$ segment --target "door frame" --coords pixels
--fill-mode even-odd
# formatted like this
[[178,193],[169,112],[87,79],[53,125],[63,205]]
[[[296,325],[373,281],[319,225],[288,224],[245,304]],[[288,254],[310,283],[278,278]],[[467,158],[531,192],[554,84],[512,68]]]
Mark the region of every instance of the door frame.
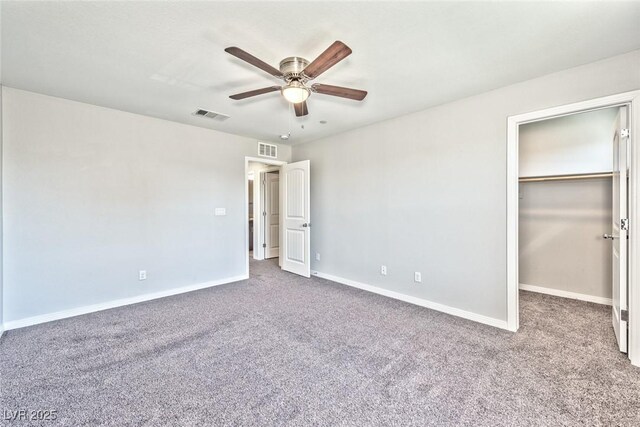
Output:
[[640,201],[638,195],[640,188],[640,149],[636,146],[640,139],[636,137],[636,132],[640,132],[640,89],[613,95],[512,116],[507,118],[507,329],[514,332],[519,329],[519,281],[518,264],[519,260],[518,235],[518,206],[519,150],[518,133],[520,125],[584,112],[625,105],[629,107],[630,148],[629,167],[629,240],[628,263],[629,274],[628,281],[629,340],[628,355],[633,365],[640,366],[640,241]]
[[[245,270],[246,277],[249,277],[249,221],[247,220],[247,216],[249,208],[248,193],[248,186],[249,162],[257,162],[273,166],[277,166],[279,167],[288,163],[289,162],[259,157],[245,156],[244,179],[244,210],[243,217],[245,218],[244,225],[245,230],[244,237],[244,242]],[[255,231],[255,222],[254,224],[254,233]],[[255,187],[255,180],[254,185]]]
[[[253,233],[254,239],[253,260],[265,260],[265,254],[262,245],[264,242],[265,218],[259,213],[264,211],[265,203],[265,190],[263,181],[265,173],[269,172],[280,171],[280,166],[269,165],[265,169],[249,172],[248,177],[254,172],[254,185],[253,189],[254,197],[254,228]],[[260,220],[255,221],[256,217]],[[256,212],[258,212],[258,216],[256,216]]]

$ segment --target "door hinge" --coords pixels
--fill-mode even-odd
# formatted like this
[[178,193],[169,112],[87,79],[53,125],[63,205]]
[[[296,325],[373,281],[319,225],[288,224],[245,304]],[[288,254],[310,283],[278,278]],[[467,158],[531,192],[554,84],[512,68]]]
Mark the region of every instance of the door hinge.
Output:
[[620,137],[623,138],[629,138],[630,136],[630,129],[626,128],[624,128],[620,130]]
[[266,216],[266,211],[263,211],[263,216]]
[[628,219],[625,218],[620,220],[620,226],[621,230],[628,230],[629,224],[629,223]]
[[262,247],[265,248],[266,248],[266,243],[263,243]]
[[622,321],[624,321],[628,322],[628,310],[621,310],[621,316],[620,316]]

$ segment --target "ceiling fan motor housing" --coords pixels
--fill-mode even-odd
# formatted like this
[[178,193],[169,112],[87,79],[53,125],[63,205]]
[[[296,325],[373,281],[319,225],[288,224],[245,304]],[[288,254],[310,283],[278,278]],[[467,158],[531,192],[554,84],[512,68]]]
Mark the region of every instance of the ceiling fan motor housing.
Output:
[[289,57],[282,60],[279,65],[279,68],[286,82],[290,82],[295,80],[303,82],[308,78],[303,75],[303,71],[309,63],[309,61],[303,58],[293,56],[295,57]]

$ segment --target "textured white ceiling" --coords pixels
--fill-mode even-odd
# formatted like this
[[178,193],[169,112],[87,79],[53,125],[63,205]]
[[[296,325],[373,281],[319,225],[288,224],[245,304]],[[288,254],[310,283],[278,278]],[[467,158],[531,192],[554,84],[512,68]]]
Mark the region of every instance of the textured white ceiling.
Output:
[[[360,2],[10,2],[2,1],[2,80],[8,86],[247,136],[274,141],[279,134],[291,132],[290,143],[308,141],[528,79],[640,48],[640,2],[488,2],[484,3]],[[277,84],[279,80],[223,52],[224,47],[238,46],[276,67],[285,56],[300,56],[312,60],[335,40],[342,40],[354,50],[352,55],[319,77],[316,82],[366,89],[370,93],[363,103],[315,94],[308,100],[310,116],[297,119],[277,92],[241,101],[229,100],[230,94]],[[190,115],[198,107],[231,115],[231,119],[220,123]]]

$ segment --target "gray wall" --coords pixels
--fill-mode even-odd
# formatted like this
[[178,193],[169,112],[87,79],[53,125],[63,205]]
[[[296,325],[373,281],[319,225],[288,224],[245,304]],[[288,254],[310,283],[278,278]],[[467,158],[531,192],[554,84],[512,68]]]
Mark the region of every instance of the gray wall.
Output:
[[3,307],[3,296],[4,292],[3,279],[3,242],[2,244],[3,236],[3,160],[2,156],[3,146],[3,107],[2,109],[3,99],[2,94],[3,88],[0,83],[0,336],[4,330],[3,323],[4,312]]
[[[508,116],[640,88],[640,50],[628,54],[546,76],[419,112],[294,147],[293,156],[295,160],[311,159],[312,211],[312,254],[321,253],[321,262],[312,257],[312,269],[432,301],[497,319],[506,320],[506,133]],[[422,271],[422,284],[413,283],[413,271]],[[388,266],[388,276],[379,275],[381,263]]]
[[600,178],[585,180],[520,183],[519,224],[519,265],[520,283],[599,297],[611,298],[612,261],[610,241],[602,238],[602,234],[611,232],[612,210],[611,178]]
[[[4,321],[10,321],[77,307],[238,276],[245,273],[245,156],[257,156],[257,144],[255,140],[214,131],[12,89],[5,87],[3,92],[4,108],[4,222]],[[290,147],[279,146],[280,160],[289,160]],[[214,216],[215,207],[226,207],[227,216]],[[148,280],[138,282],[138,270],[147,270]]]
[[2,59],[1,48],[2,44],[1,39],[2,30],[1,29],[2,3],[0,0],[0,336],[4,330],[3,321],[3,295],[4,291],[3,286],[3,246],[2,242],[3,238],[3,170],[2,166],[3,162],[2,158],[3,136],[2,119],[3,121],[2,108],[3,101],[2,98],[2,64],[1,57]]

